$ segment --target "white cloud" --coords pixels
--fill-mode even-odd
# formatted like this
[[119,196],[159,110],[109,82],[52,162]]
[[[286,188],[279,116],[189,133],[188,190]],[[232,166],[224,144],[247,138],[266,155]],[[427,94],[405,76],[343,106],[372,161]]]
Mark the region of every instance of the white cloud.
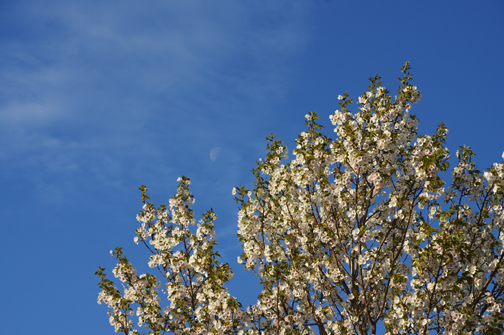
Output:
[[[267,114],[270,101],[282,97],[289,84],[281,79],[288,66],[286,60],[303,47],[306,38],[303,5],[284,1],[257,5],[233,1],[192,3],[173,1],[151,1],[149,5],[136,1],[106,2],[35,2],[21,6],[11,15],[19,17],[20,25],[12,30],[25,29],[23,38],[14,37],[4,43],[0,56],[0,141],[4,149],[0,157],[4,165],[37,168],[37,174],[85,171],[86,178],[117,179],[125,165],[135,171],[165,171],[173,162],[163,157],[193,161],[198,157],[207,157],[208,151],[200,144],[228,136],[244,136],[262,122],[259,113]],[[210,159],[217,160],[220,151],[214,148]]]

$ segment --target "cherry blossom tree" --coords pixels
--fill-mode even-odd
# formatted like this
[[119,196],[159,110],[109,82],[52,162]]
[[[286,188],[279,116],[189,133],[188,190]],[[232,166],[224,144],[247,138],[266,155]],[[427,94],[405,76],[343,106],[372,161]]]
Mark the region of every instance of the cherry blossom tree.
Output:
[[148,264],[159,274],[138,274],[119,247],[111,252],[119,262],[112,272],[122,285],[120,289],[106,276],[104,267],[95,272],[100,277],[98,302],[107,304],[111,324],[118,333],[139,334],[143,326],[151,334],[375,334],[384,329],[387,334],[502,334],[504,319],[504,162],[494,164],[483,173],[475,167],[471,147],[462,147],[456,153],[458,162],[449,175],[449,150],[444,146],[448,130],[442,122],[432,136],[419,134],[417,117],[411,113],[412,105],[420,100],[422,94],[411,83],[410,66],[405,63],[397,95],[394,99],[377,76],[370,78],[369,89],[359,97],[356,112],[349,110],[353,102],[346,93],[338,97],[340,108],[330,116],[336,136],[331,138],[322,133],[318,115],[313,112],[306,115],[307,130],[298,136],[292,160],[288,161],[286,146],[272,135],[268,139],[268,154],[253,171],[256,181],[253,188],[239,187],[232,190],[238,205],[238,237],[244,250],[237,260],[259,277],[262,288],[256,304],[245,308],[236,298],[230,295],[225,284],[233,277],[229,264],[219,264],[214,231],[215,214],[210,210],[197,222],[190,207],[194,202],[188,177],[180,177],[177,192],[168,205],[154,206],[149,200],[146,186],[141,186],[143,207],[136,219],[142,224],[136,231],[135,243],[144,244],[152,254]]

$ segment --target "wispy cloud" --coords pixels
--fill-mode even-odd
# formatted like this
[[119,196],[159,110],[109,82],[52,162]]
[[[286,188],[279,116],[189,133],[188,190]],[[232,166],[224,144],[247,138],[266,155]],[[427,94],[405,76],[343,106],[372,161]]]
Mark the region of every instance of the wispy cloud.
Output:
[[301,4],[291,4],[286,1],[266,5],[260,11],[254,6],[232,1],[194,3],[171,1],[155,1],[148,4],[132,1],[110,2],[52,2],[48,5],[33,0],[30,5],[11,6],[12,21],[19,32],[3,37],[0,68],[0,116],[1,140],[4,150],[0,156],[4,164],[13,168],[37,169],[33,176],[44,174],[77,173],[88,178],[113,179],[125,169],[124,164],[140,165],[153,173],[164,171],[169,167],[161,156],[183,157],[189,155],[192,162],[205,155],[215,146],[232,146],[237,151],[246,141],[232,143],[228,140],[250,132],[261,123],[259,116],[269,113],[266,104],[273,98],[281,98],[289,84],[281,78],[287,67],[284,61],[302,47],[306,37],[303,23],[306,15]]

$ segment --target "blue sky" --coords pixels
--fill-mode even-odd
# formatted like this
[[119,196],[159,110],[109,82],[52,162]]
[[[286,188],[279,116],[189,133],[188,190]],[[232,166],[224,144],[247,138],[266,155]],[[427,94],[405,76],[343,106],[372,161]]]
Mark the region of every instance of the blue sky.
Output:
[[0,254],[2,271],[0,290],[2,333],[71,334],[112,334],[105,307],[96,304],[98,289],[94,272],[100,266],[110,269],[115,265],[108,251],[121,245],[132,262],[145,270],[147,253],[133,242],[136,214],[141,207],[139,185],[146,184],[156,205],[166,202],[174,194],[178,176],[185,175],[192,179],[196,214],[213,207],[219,217],[215,224],[223,262],[229,262],[236,275],[228,287],[245,304],[254,303],[259,288],[253,274],[245,272],[235,260],[241,250],[236,238],[237,208],[230,193],[233,186],[253,184],[251,171],[257,159],[265,155],[266,136],[273,131],[292,148],[297,134],[304,130],[304,114],[315,109],[330,132],[329,116],[337,107],[337,96],[345,91],[356,97],[368,87],[367,78],[379,72],[388,88],[395,91],[400,67],[408,60],[423,98],[413,110],[420,119],[420,132],[432,133],[441,120],[450,130],[447,145],[453,154],[460,144],[473,146],[479,168],[501,160],[504,144],[502,95],[504,91],[504,2],[499,0],[475,1],[310,1],[306,0],[244,1],[160,1],[75,1],[4,0],[0,4],[0,207],[2,239]]

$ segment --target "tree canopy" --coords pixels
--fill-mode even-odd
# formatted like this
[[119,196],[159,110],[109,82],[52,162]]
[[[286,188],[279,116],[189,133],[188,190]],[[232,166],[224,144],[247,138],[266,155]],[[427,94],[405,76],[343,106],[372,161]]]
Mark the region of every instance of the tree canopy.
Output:
[[262,288],[256,304],[245,307],[227,291],[226,284],[233,275],[229,265],[219,263],[214,234],[215,213],[210,209],[197,221],[191,208],[194,198],[190,191],[190,178],[180,177],[177,192],[166,205],[154,206],[147,194],[147,187],[141,186],[143,206],[137,218],[141,225],[136,231],[135,242],[143,244],[152,252],[148,264],[157,274],[138,274],[119,246],[112,253],[119,261],[112,272],[122,285],[122,290],[106,277],[105,269],[100,267],[96,273],[100,277],[98,302],[107,304],[111,324],[118,333],[139,334],[144,327],[150,334],[309,334],[378,334],[380,327],[388,334],[501,334],[504,329],[504,211],[504,161],[494,164],[483,172],[477,169],[471,148],[464,146],[456,151],[457,165],[450,170],[448,149],[444,146],[448,130],[442,122],[433,135],[419,134],[417,117],[412,112],[412,106],[420,100],[422,94],[411,82],[410,65],[403,65],[397,93],[394,99],[377,76],[370,78],[369,89],[358,98],[356,111],[352,112],[353,100],[347,93],[339,96],[339,108],[330,117],[336,135],[333,139],[322,133],[316,112],[305,115],[307,130],[299,135],[290,162],[286,146],[272,134],[268,139],[268,152],[253,171],[256,180],[253,188],[239,187],[232,190],[238,205],[238,238],[244,249],[237,261],[258,276]]

